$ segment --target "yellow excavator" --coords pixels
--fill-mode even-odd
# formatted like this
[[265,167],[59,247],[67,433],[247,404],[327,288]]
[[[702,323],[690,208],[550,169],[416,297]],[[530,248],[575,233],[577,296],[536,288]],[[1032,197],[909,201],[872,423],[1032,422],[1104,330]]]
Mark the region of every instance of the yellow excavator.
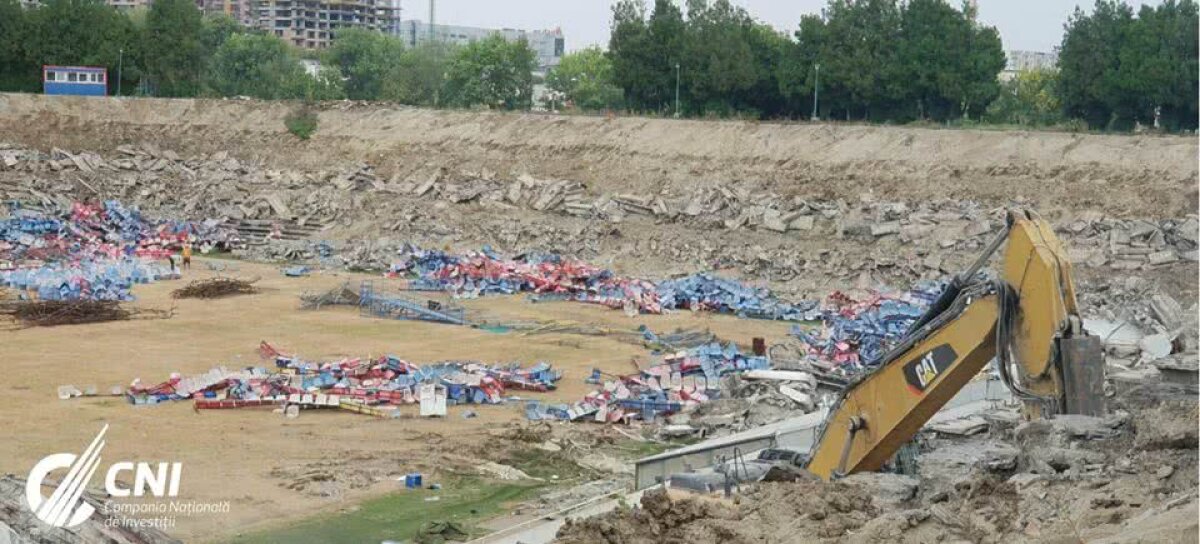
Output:
[[[810,453],[806,470],[826,480],[857,472],[881,470],[904,444],[910,441],[923,425],[992,360],[1002,382],[1023,402],[1023,413],[1028,418],[1051,417],[1057,414],[1101,415],[1105,411],[1103,391],[1104,373],[1102,341],[1084,331],[1078,310],[1070,263],[1066,251],[1046,221],[1031,211],[1009,211],[1004,229],[970,268],[957,275],[895,348],[883,356],[874,370],[851,381],[834,403]],[[999,278],[988,279],[979,272],[1003,244],[1005,248]]]

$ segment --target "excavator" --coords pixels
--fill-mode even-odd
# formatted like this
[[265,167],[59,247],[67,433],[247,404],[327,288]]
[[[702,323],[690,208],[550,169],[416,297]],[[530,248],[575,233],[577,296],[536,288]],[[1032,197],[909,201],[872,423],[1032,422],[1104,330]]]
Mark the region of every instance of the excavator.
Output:
[[[1000,379],[1022,403],[1022,414],[1028,418],[1046,418],[1061,414],[1103,415],[1105,409],[1102,341],[1082,328],[1068,254],[1046,221],[1030,210],[1009,210],[1002,231],[969,268],[953,277],[944,291],[906,333],[897,346],[885,354],[872,371],[853,380],[835,400],[811,450],[805,468],[814,475],[830,481],[857,472],[881,470],[904,444],[947,402],[993,360]],[[980,272],[1003,244],[1004,250],[998,277],[989,278]]]

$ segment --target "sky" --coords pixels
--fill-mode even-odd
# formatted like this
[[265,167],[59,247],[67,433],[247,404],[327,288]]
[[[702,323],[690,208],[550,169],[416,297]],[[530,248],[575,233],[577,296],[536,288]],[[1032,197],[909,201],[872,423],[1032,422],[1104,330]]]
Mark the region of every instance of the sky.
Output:
[[[530,30],[561,28],[564,33],[567,50],[572,51],[591,45],[607,45],[613,0],[438,0],[436,8],[437,23]],[[1048,51],[1060,43],[1064,24],[1078,3],[1089,10],[1094,0],[978,0],[980,21],[995,26],[1001,34],[1005,49]],[[819,12],[827,2],[823,0],[730,0],[735,4],[745,7],[752,16],[781,30],[793,32],[802,14]],[[428,20],[428,0],[401,0],[404,19]],[[1143,4],[1158,5],[1158,0],[1125,0],[1136,9]]]

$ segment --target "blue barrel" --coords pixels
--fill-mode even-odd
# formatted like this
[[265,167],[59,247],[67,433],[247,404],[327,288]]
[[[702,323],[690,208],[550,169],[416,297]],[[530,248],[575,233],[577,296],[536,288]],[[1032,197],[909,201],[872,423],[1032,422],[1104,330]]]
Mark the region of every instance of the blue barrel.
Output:
[[422,488],[422,473],[411,473],[405,475],[405,487],[411,489]]

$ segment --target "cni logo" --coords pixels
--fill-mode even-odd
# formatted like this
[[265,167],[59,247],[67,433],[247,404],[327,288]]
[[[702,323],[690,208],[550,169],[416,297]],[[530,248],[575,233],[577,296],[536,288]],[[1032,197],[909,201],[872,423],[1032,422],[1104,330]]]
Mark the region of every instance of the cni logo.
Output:
[[[37,463],[30,472],[26,484],[26,500],[31,510],[39,520],[55,527],[74,527],[80,525],[95,512],[95,507],[80,499],[98,468],[101,460],[100,454],[106,444],[103,438],[108,428],[106,424],[82,454],[58,453],[47,456]],[[156,471],[149,463],[118,462],[113,464],[106,473],[105,489],[113,497],[144,496],[148,490],[151,495],[159,497],[177,496],[181,472],[181,463],[158,463]],[[52,471],[68,468],[67,474],[48,498],[42,495],[41,490],[44,481]],[[134,472],[134,485],[132,489],[125,489],[118,486],[117,477],[123,471]]]

